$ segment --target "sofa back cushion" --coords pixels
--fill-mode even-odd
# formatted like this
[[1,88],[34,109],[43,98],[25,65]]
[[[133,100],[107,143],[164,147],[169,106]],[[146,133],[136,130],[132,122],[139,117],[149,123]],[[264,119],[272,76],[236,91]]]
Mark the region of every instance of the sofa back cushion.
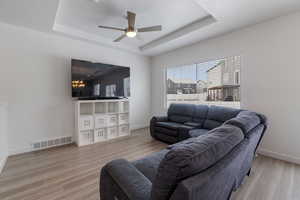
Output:
[[251,130],[257,126],[261,123],[261,119],[255,112],[247,111],[241,111],[236,117],[229,120],[225,123],[228,124],[233,125],[238,127],[241,128],[245,136],[246,138],[248,134],[250,130]]
[[206,119],[209,107],[206,105],[196,105],[195,108],[192,121],[197,123],[201,124],[201,128],[202,127],[205,120]]
[[161,162],[158,168],[157,174],[152,186],[151,197],[152,200],[165,200],[169,199],[180,181],[203,171],[212,166],[221,159],[243,140],[244,136],[241,129],[237,127],[229,125],[224,125],[213,130],[209,133],[198,137],[189,139],[188,142],[179,143],[169,147],[169,151]]
[[226,121],[233,118],[237,116],[237,114],[242,110],[238,109],[225,107],[217,106],[210,106],[208,110],[207,117],[205,121],[204,120],[203,128],[208,129],[210,130],[220,126]]
[[183,123],[185,122],[192,121],[193,114],[195,109],[195,105],[189,104],[171,104],[168,110],[168,119],[171,121],[179,123]]

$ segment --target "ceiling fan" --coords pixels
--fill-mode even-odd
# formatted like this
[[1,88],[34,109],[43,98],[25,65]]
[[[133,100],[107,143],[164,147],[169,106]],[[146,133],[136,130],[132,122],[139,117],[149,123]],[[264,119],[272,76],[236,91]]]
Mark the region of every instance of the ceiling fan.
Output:
[[121,28],[106,26],[97,26],[100,28],[115,30],[124,32],[125,33],[113,41],[115,42],[119,42],[120,41],[127,36],[128,37],[132,38],[136,37],[137,33],[142,32],[147,32],[160,31],[162,30],[162,26],[161,25],[148,27],[138,28],[136,30],[135,24],[136,14],[132,12],[128,11],[127,12],[128,27],[126,28]]

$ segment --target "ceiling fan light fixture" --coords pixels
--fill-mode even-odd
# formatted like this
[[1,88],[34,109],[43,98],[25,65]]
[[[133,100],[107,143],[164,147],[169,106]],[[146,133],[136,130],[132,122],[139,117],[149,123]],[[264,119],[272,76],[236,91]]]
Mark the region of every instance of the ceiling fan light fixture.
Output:
[[[101,28],[105,29],[112,30],[122,31],[123,33],[122,35],[113,41],[114,42],[119,42],[127,36],[127,37],[132,38],[136,37],[140,32],[147,32],[160,31],[162,30],[162,26],[161,25],[146,27],[141,28],[137,28],[135,27],[136,15],[135,13],[128,11],[127,12],[127,16],[128,26],[127,28],[123,28],[108,26],[99,25],[98,27]],[[92,0],[95,1],[104,1],[102,0]]]
[[135,31],[130,31],[126,32],[126,35],[131,38],[134,38],[137,34],[137,32]]

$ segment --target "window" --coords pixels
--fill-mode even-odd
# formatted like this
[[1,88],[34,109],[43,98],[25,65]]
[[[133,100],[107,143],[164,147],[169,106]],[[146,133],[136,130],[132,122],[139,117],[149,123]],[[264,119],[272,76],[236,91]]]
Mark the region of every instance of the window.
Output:
[[124,95],[125,97],[129,97],[130,95],[130,77],[126,77],[128,78],[124,78],[123,81],[124,85],[123,83],[124,87]]
[[106,88],[106,97],[114,97],[116,94],[116,85],[114,84],[110,85],[107,85]]
[[168,106],[172,103],[184,103],[199,104],[218,105],[230,107],[240,108],[240,55],[226,58],[202,63],[167,68],[166,73],[166,101]]
[[94,85],[94,94],[92,95],[96,96],[100,96],[100,91],[101,85],[98,83]]
[[238,85],[240,84],[240,74],[239,70],[236,70],[235,73],[235,84]]

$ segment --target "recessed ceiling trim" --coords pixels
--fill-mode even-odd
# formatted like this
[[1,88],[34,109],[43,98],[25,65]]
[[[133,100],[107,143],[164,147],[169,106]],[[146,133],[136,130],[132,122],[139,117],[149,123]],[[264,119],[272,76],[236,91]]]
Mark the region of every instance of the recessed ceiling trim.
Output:
[[53,31],[63,34],[68,35],[66,36],[71,36],[78,39],[83,39],[87,41],[100,43],[100,44],[111,48],[115,48],[127,51],[134,53],[141,53],[139,49],[125,44],[119,43],[114,43],[110,41],[103,37],[93,34],[88,33],[84,31],[79,30],[71,27],[55,23],[53,27]]
[[148,43],[144,45],[139,47],[139,48],[141,51],[145,51],[153,48],[158,46],[176,39],[194,31],[198,30],[202,28],[212,24],[216,22],[217,20],[211,15],[209,15],[205,17],[195,21],[172,32],[162,37]]

